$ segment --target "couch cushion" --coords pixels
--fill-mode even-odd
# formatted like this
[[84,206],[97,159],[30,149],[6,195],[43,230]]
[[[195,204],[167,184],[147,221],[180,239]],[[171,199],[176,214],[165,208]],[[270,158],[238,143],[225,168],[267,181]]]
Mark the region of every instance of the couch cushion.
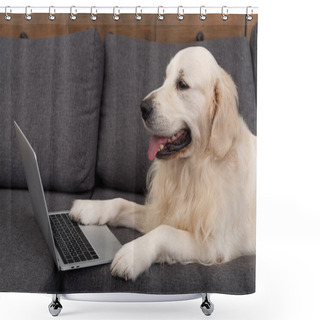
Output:
[[98,187],[93,190],[91,199],[96,200],[105,200],[117,198],[121,198],[125,199],[129,201],[132,201],[139,204],[144,204],[145,200],[144,196],[138,193],[133,193],[121,191],[119,191],[112,189],[104,188],[100,188]]
[[93,188],[94,183],[100,106],[103,77],[103,46],[98,33],[94,28],[87,31],[56,37],[40,39],[24,39],[0,38],[0,151],[0,187],[8,187],[23,188],[27,186],[13,126],[14,119],[18,123],[37,153],[42,178],[45,189],[73,192],[83,191]]
[[257,44],[258,28],[258,24],[257,22],[253,28],[252,28],[250,36],[250,47],[252,59],[253,75],[254,75],[255,89],[256,97],[257,95]]
[[[195,263],[185,265],[181,264],[153,264],[148,271],[143,274],[134,281],[126,281],[123,279],[111,277],[110,264],[89,268],[77,270],[63,274],[63,285],[58,292],[65,293],[97,293],[116,292],[158,294],[183,294],[204,292],[242,295],[245,294],[250,294],[255,292],[255,256],[243,256],[230,262],[219,265],[206,266]],[[121,243],[125,243],[139,236],[136,231],[122,228],[110,228],[115,235],[119,239]]]
[[[43,236],[34,217],[29,192],[25,190],[0,189],[0,277],[0,291],[15,292],[40,292],[44,293],[49,292],[53,293],[61,290],[61,285],[62,278],[55,265]],[[50,192],[46,192],[45,195],[49,211],[54,211],[67,210],[71,207],[73,200],[78,198],[87,199],[91,197],[91,192],[87,192],[78,194]]]
[[[0,189],[0,285],[0,292],[64,293],[75,293],[126,292],[165,294],[179,294],[208,292],[240,294],[253,293],[255,289],[255,256],[245,256],[221,265],[205,266],[195,263],[186,265],[178,264],[155,264],[151,266],[149,271],[145,273],[134,282],[112,277],[109,264],[65,272],[58,272],[44,239],[32,213],[32,209],[28,191],[20,190]],[[85,199],[90,196],[90,192],[79,194],[67,194],[47,192],[46,197],[50,210],[62,210],[69,209],[73,200],[77,198]],[[111,227],[112,231],[122,244],[126,243],[140,236],[138,231],[120,227],[116,228]],[[120,192],[117,196],[124,196]],[[101,189],[98,193],[104,193]]]
[[162,85],[167,64],[178,51],[188,46],[204,46],[212,52],[218,62],[233,78],[238,88],[239,96],[239,110],[252,132],[256,133],[256,115],[255,92],[250,49],[246,38],[231,38],[199,42],[188,44],[164,44],[126,37],[107,34],[104,42],[105,50],[105,75],[100,126],[97,171],[98,175],[105,187],[131,192],[143,193],[145,188],[146,172],[150,164],[147,155],[148,146],[150,137],[143,126],[140,109],[140,103],[147,94]]

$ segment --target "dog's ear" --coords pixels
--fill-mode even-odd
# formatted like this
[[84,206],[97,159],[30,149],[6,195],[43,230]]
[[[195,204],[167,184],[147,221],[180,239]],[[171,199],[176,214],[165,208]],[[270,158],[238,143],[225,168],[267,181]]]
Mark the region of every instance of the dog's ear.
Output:
[[213,150],[216,159],[218,160],[223,158],[229,150],[237,134],[238,128],[238,97],[236,87],[231,77],[221,68],[222,76],[215,85],[213,97],[213,104],[211,132],[209,144],[210,149]]

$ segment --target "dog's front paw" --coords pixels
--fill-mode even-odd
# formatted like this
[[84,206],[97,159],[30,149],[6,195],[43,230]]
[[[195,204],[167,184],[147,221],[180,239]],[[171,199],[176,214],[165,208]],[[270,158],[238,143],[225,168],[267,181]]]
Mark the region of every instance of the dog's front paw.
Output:
[[116,277],[120,277],[126,280],[135,280],[138,276],[149,268],[153,262],[152,253],[147,243],[145,246],[143,242],[143,237],[141,237],[124,245],[116,254],[111,265],[111,274]]
[[85,225],[100,224],[104,224],[107,223],[103,221],[103,214],[101,206],[101,201],[95,200],[75,200],[71,209],[69,213],[70,218],[73,220]]

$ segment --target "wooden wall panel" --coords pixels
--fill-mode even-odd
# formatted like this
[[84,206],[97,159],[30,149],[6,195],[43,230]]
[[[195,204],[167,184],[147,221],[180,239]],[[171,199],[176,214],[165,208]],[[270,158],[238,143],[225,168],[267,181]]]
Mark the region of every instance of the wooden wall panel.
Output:
[[33,14],[31,21],[26,21],[23,14],[18,14],[12,15],[12,20],[8,22],[4,20],[4,14],[0,14],[0,36],[19,38],[22,32],[26,33],[29,38],[38,38],[56,36],[84,30],[91,28],[96,28],[103,39],[106,33],[111,32],[114,34],[130,36],[143,39],[165,43],[188,43],[196,41],[198,35],[202,35],[204,40],[208,40],[228,37],[245,36],[250,37],[250,33],[258,19],[257,15],[253,15],[253,21],[245,21],[245,14],[229,15],[228,21],[222,21],[220,14],[208,15],[205,21],[200,20],[199,15],[185,15],[183,20],[180,22],[174,14],[167,14],[163,21],[159,21],[156,15],[144,14],[141,21],[136,21],[133,14],[121,14],[119,22],[113,21],[111,14],[98,15],[98,19],[94,22],[90,20],[90,14],[78,14],[76,21],[71,21],[68,14],[57,14],[55,21],[50,21],[47,14]]

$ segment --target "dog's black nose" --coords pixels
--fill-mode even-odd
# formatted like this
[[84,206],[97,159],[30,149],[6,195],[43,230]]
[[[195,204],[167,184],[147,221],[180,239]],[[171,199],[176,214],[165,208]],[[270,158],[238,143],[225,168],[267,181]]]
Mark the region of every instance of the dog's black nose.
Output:
[[142,101],[140,105],[141,110],[143,119],[146,121],[149,118],[153,111],[153,103],[152,99],[146,99]]

